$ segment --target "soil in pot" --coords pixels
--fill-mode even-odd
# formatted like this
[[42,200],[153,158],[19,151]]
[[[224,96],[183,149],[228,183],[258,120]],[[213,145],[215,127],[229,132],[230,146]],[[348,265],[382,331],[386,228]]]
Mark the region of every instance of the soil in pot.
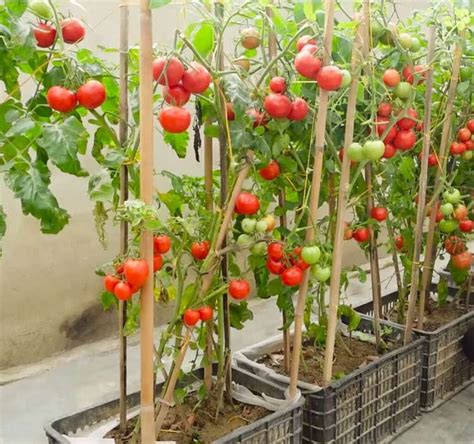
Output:
[[[231,404],[225,401],[223,407],[216,418],[218,400],[216,395],[209,394],[200,405],[197,395],[193,394],[187,396],[183,403],[170,408],[158,440],[167,441],[174,441],[180,444],[210,443],[230,433],[238,428],[248,425],[267,415],[271,412],[261,407],[246,404],[235,401]],[[125,444],[133,441],[129,439],[121,441],[117,427],[105,436],[115,438],[117,444],[121,443]],[[138,417],[129,420],[127,425],[128,435],[131,435],[136,425]],[[142,442],[138,433],[136,443]]]
[[[353,371],[366,365],[374,361],[383,353],[379,353],[375,344],[339,335],[336,341],[334,354],[333,373],[334,379],[339,379],[349,374]],[[305,382],[321,386],[323,385],[323,380],[324,348],[315,346],[313,340],[305,340],[303,344],[299,370],[299,379]],[[258,361],[273,369],[279,373],[289,376],[289,373],[285,372],[283,358],[283,350],[278,351],[264,356]],[[395,344],[388,342],[386,352],[395,349]]]

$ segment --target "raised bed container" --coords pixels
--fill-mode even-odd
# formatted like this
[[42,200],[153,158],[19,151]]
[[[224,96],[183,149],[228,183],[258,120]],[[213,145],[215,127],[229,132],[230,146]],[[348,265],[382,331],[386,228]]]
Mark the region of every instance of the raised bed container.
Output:
[[[303,418],[303,443],[374,443],[389,439],[414,424],[419,418],[419,402],[421,371],[421,356],[423,339],[417,339],[407,346],[401,347],[382,356],[373,362],[332,383],[324,388],[304,382],[299,382],[299,387],[306,399]],[[280,374],[258,362],[263,355],[282,349],[281,334],[279,336],[243,350],[234,355],[238,366],[254,373],[263,380],[272,380],[284,387],[288,386],[289,378]],[[363,317],[360,327],[362,331],[373,332],[372,323],[369,318]],[[401,339],[402,330],[394,327],[389,335],[394,339]]]
[[[421,381],[420,406],[423,411],[431,411],[453,396],[473,381],[474,373],[474,364],[469,362],[461,348],[460,341],[468,329],[474,325],[474,309],[468,313],[433,331],[427,331],[414,329],[415,334],[419,337],[426,339],[423,346]],[[394,292],[382,297],[382,315],[387,317],[398,301],[398,292]],[[371,316],[373,315],[373,306],[372,301],[355,308],[360,313]],[[474,305],[474,293],[471,292],[469,296],[470,303]],[[404,328],[401,324],[386,321],[398,328]],[[434,283],[430,289],[431,294],[436,293],[436,286]],[[454,295],[457,290],[449,287],[449,294]]]
[[[294,405],[268,415],[246,426],[241,427],[214,442],[216,444],[294,444],[301,443],[302,435],[302,419],[304,399],[302,398]],[[118,416],[119,399],[113,399],[87,409],[47,423],[44,428],[49,444],[71,444],[70,437],[92,426]],[[256,394],[265,394],[274,398],[285,399],[284,390],[268,381],[263,381],[257,378],[250,372],[240,369],[233,369],[233,381],[246,387]],[[141,393],[137,392],[127,396],[128,408],[133,408],[139,405]],[[193,381],[197,378],[203,379],[203,372],[201,368],[193,374]],[[161,390],[162,384],[157,384],[156,389],[157,395]]]

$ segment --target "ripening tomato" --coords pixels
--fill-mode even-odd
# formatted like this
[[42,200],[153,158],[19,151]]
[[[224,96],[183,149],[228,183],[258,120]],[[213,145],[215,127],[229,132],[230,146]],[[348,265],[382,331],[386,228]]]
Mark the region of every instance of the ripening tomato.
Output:
[[365,242],[369,239],[370,235],[370,232],[368,228],[364,227],[360,227],[353,231],[353,237],[357,242],[361,243]]
[[317,72],[316,80],[321,89],[328,91],[334,91],[340,88],[343,80],[343,73],[338,67],[334,66],[324,66]]
[[453,142],[450,146],[450,154],[454,156],[463,154],[466,150],[466,148],[467,148],[465,144],[460,142]]
[[38,47],[45,48],[50,47],[54,44],[56,37],[56,29],[52,26],[46,23],[38,23],[35,27],[33,31],[34,36]]
[[370,213],[372,218],[377,220],[377,221],[381,222],[387,219],[388,215],[388,212],[386,208],[382,207],[373,207]]
[[388,117],[391,115],[392,111],[392,107],[390,103],[385,102],[381,102],[378,107],[377,114],[379,116],[384,117]]
[[456,236],[450,236],[444,240],[444,247],[447,252],[452,255],[456,255],[466,251],[466,245],[463,239],[460,238]]
[[279,76],[274,76],[270,81],[269,86],[270,90],[274,93],[281,93],[285,92],[287,88],[286,81],[283,77]]
[[277,118],[283,118],[287,117],[290,113],[292,108],[292,104],[290,100],[286,95],[280,94],[271,93],[265,97],[264,104],[264,108],[267,113],[272,117]]
[[173,86],[164,86],[163,91],[163,96],[165,101],[169,104],[176,106],[183,106],[188,102],[190,98],[190,93],[180,84]]
[[309,111],[309,107],[307,103],[303,98],[298,97],[292,102],[291,106],[291,110],[288,116],[286,117],[290,120],[295,121],[300,121],[306,118],[307,115]]
[[430,153],[428,157],[428,165],[431,167],[433,167],[437,165],[438,163],[437,157],[435,153]]
[[301,268],[297,266],[293,266],[289,268],[288,268],[281,273],[280,278],[283,285],[292,287],[293,286],[298,286],[302,282],[303,276],[303,272]]
[[118,282],[115,286],[113,291],[115,296],[120,300],[125,301],[129,300],[133,295],[132,289],[130,285],[126,282]]
[[61,21],[60,25],[62,32],[63,39],[65,43],[73,44],[79,42],[84,38],[86,30],[84,25],[79,19],[75,18],[68,18]]
[[418,117],[418,113],[413,108],[409,108],[406,113],[408,117],[405,117],[401,119],[397,122],[397,124],[400,129],[407,130],[414,128],[416,125],[416,120]]
[[157,272],[158,271],[162,268],[163,264],[163,258],[161,254],[156,252],[153,258],[153,272]]
[[468,211],[465,205],[459,204],[454,210],[454,218],[458,220],[459,221],[461,221],[467,218],[468,214]]
[[193,257],[197,260],[203,260],[208,256],[210,249],[210,245],[209,243],[207,240],[200,242],[193,242],[191,246],[191,253]]
[[205,321],[204,322],[211,320],[213,317],[213,311],[212,307],[208,306],[204,306],[198,309],[201,321]]
[[158,253],[165,254],[170,250],[171,246],[171,241],[169,237],[166,235],[162,234],[153,237],[154,249],[154,254]]
[[266,267],[269,271],[271,273],[277,275],[281,274],[285,269],[285,267],[282,262],[273,260],[269,257],[266,262]]
[[264,217],[264,219],[267,223],[267,232],[270,232],[274,229],[276,225],[276,221],[274,216],[270,214]]
[[468,128],[464,127],[464,128],[459,129],[458,134],[458,140],[462,142],[466,142],[471,139],[471,132]]
[[76,95],[79,104],[88,109],[94,109],[102,105],[106,98],[106,91],[104,85],[100,82],[96,80],[90,80],[78,88]]
[[412,130],[399,130],[393,141],[394,147],[401,150],[408,150],[414,147],[416,143],[416,133]]
[[53,86],[48,90],[47,95],[47,100],[50,107],[55,110],[66,113],[72,111],[76,107],[77,103],[77,98],[75,93],[65,88],[58,86]]
[[317,74],[321,67],[321,60],[313,55],[310,51],[300,51],[296,56],[294,62],[295,68],[298,73],[307,78],[316,79]]
[[254,214],[258,211],[260,207],[260,203],[257,197],[251,193],[247,192],[240,192],[236,199],[235,206],[235,211],[240,214],[250,215]]
[[120,282],[120,279],[115,276],[110,275],[106,275],[104,279],[104,286],[107,291],[111,293],[115,292],[114,291],[115,286]]
[[383,157],[388,159],[394,157],[396,153],[396,150],[393,145],[389,143],[385,143],[385,148],[384,152]]
[[200,315],[199,311],[191,309],[186,309],[183,315],[183,321],[185,325],[189,327],[193,327],[200,319]]
[[253,120],[253,127],[264,126],[268,123],[268,121],[265,115],[257,110],[252,108],[247,111],[247,115]]
[[115,270],[116,268],[116,273],[120,275],[123,274],[124,270],[124,266],[123,263],[120,263],[116,265]]
[[284,256],[284,249],[282,244],[277,242],[272,242],[267,246],[267,251],[269,258],[275,261],[280,261]]
[[234,299],[239,300],[245,299],[250,293],[250,286],[249,282],[245,279],[232,279],[229,283],[228,291],[230,296]]
[[130,284],[140,287],[146,282],[149,273],[148,266],[147,262],[143,259],[128,259],[124,264],[124,273],[125,277]]
[[400,83],[401,79],[400,75],[398,71],[394,69],[387,69],[384,73],[383,78],[384,84],[390,87],[394,87],[398,85]]
[[307,44],[316,45],[316,41],[311,36],[307,35],[303,35],[298,39],[296,44],[297,52],[300,52]]
[[401,235],[397,235],[394,240],[395,246],[398,251],[402,250],[404,243],[403,237]]
[[198,94],[204,92],[209,86],[212,80],[212,76],[206,68],[200,64],[196,62],[191,62],[190,66],[184,73],[182,79],[182,83],[184,87],[187,91],[191,93]]
[[454,256],[451,256],[451,261],[453,266],[458,269],[465,270],[469,270],[472,264],[472,255],[469,251],[465,251],[465,252],[458,254]]
[[152,67],[153,71],[153,79],[162,85],[165,85],[169,87],[175,86],[179,84],[183,77],[184,71],[184,67],[180,60],[176,57],[172,57],[168,59],[164,57],[159,57],[153,61]]
[[459,228],[462,232],[469,233],[473,230],[474,224],[474,222],[471,220],[466,218],[466,219],[460,221],[459,224]]
[[276,178],[280,175],[280,167],[277,161],[273,160],[271,160],[268,165],[260,169],[259,172],[260,176],[264,179],[270,181]]
[[474,150],[474,141],[472,140],[468,140],[470,141],[465,142],[466,146],[466,149],[470,151],[473,150]]
[[162,109],[159,115],[159,121],[164,130],[170,133],[180,133],[187,130],[191,123],[191,114],[187,109],[174,106],[172,106]]
[[419,84],[423,83],[424,79],[426,78],[427,72],[427,68],[423,66],[419,65],[415,66],[415,67],[408,65],[404,67],[402,71],[402,75],[406,81],[410,84],[414,84],[414,77],[416,76],[417,80],[417,84]]
[[243,47],[247,49],[256,49],[259,45],[260,47],[260,34],[259,32],[256,28],[250,27],[242,30],[240,34],[240,40]]
[[467,123],[466,126],[468,130],[472,133],[474,133],[474,119],[470,119]]
[[229,102],[227,102],[226,105],[226,113],[227,119],[228,121],[232,121],[235,120],[235,114],[233,106],[233,104]]
[[350,227],[348,223],[345,223],[344,233],[343,236],[344,240],[349,240],[353,238],[353,231],[351,227]]

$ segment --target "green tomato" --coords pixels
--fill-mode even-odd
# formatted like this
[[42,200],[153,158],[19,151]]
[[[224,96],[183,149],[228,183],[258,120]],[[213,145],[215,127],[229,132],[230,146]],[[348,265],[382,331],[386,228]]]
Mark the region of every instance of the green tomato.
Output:
[[456,230],[458,226],[458,221],[457,221],[453,219],[442,219],[439,223],[439,227],[441,232],[446,233],[450,233]]
[[241,234],[238,238],[237,240],[237,244],[242,247],[245,247],[251,244],[253,240],[254,239],[250,236],[246,234]]
[[309,265],[313,265],[317,263],[319,261],[321,254],[321,252],[318,246],[306,246],[302,248],[301,253],[301,257],[305,263]]
[[330,267],[322,267],[317,265],[313,265],[310,270],[313,277],[317,280],[321,282],[324,282],[328,280],[331,274],[331,270]]
[[446,190],[443,194],[443,196],[444,200],[454,205],[460,202],[461,200],[461,195],[459,191],[459,190],[452,188],[454,189],[448,190]]
[[365,155],[363,149],[363,147],[358,143],[353,142],[349,147],[348,146],[347,153],[348,157],[353,161],[359,162],[365,159]]
[[252,233],[255,231],[257,222],[255,219],[248,218],[244,218],[241,223],[242,229],[245,233]]
[[371,23],[371,32],[373,37],[378,37],[382,34],[383,30],[383,27],[378,21],[374,20]]
[[266,253],[267,249],[267,243],[262,241],[257,243],[251,247],[251,253],[257,256],[262,256]]
[[30,0],[29,5],[28,5],[31,12],[37,16],[43,19],[50,19],[53,15],[53,11],[51,7],[47,1],[45,0]]
[[374,161],[380,159],[383,155],[385,150],[385,146],[383,141],[379,140],[369,141],[365,142],[362,148],[364,156],[368,159]]
[[472,76],[472,68],[467,66],[464,66],[460,68],[460,78],[462,82],[471,80]]
[[395,96],[403,100],[407,100],[410,96],[412,91],[412,86],[407,82],[401,82],[395,87],[394,92]]
[[259,220],[256,224],[256,232],[261,233],[267,232],[266,231],[268,227],[268,224],[266,220]]
[[346,87],[350,85],[352,78],[351,74],[348,70],[344,69],[342,71],[343,77],[342,84],[341,82],[341,87]]
[[467,160],[471,160],[473,158],[473,154],[474,155],[472,150],[468,150],[470,151],[466,151],[461,155],[462,159]]
[[453,214],[454,208],[452,204],[448,202],[440,206],[440,209],[442,213],[444,216],[449,216]]
[[399,35],[399,42],[402,47],[407,50],[411,49],[411,48],[413,44],[413,40],[411,36],[407,33],[403,33]]
[[412,43],[410,47],[410,52],[416,52],[420,50],[421,46],[421,44],[418,38],[414,37],[412,37]]

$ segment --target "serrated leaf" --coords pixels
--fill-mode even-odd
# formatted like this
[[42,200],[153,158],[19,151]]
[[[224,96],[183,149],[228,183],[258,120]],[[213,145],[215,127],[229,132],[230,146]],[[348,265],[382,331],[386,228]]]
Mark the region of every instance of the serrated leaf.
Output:
[[25,133],[35,127],[36,124],[34,120],[29,117],[24,117],[20,119],[15,121],[10,129],[6,134],[6,137],[12,137],[17,135],[21,135]]
[[175,151],[179,158],[185,158],[186,156],[188,146],[189,142],[189,135],[187,131],[180,133],[175,134],[164,131],[164,142],[170,144],[174,151]]

